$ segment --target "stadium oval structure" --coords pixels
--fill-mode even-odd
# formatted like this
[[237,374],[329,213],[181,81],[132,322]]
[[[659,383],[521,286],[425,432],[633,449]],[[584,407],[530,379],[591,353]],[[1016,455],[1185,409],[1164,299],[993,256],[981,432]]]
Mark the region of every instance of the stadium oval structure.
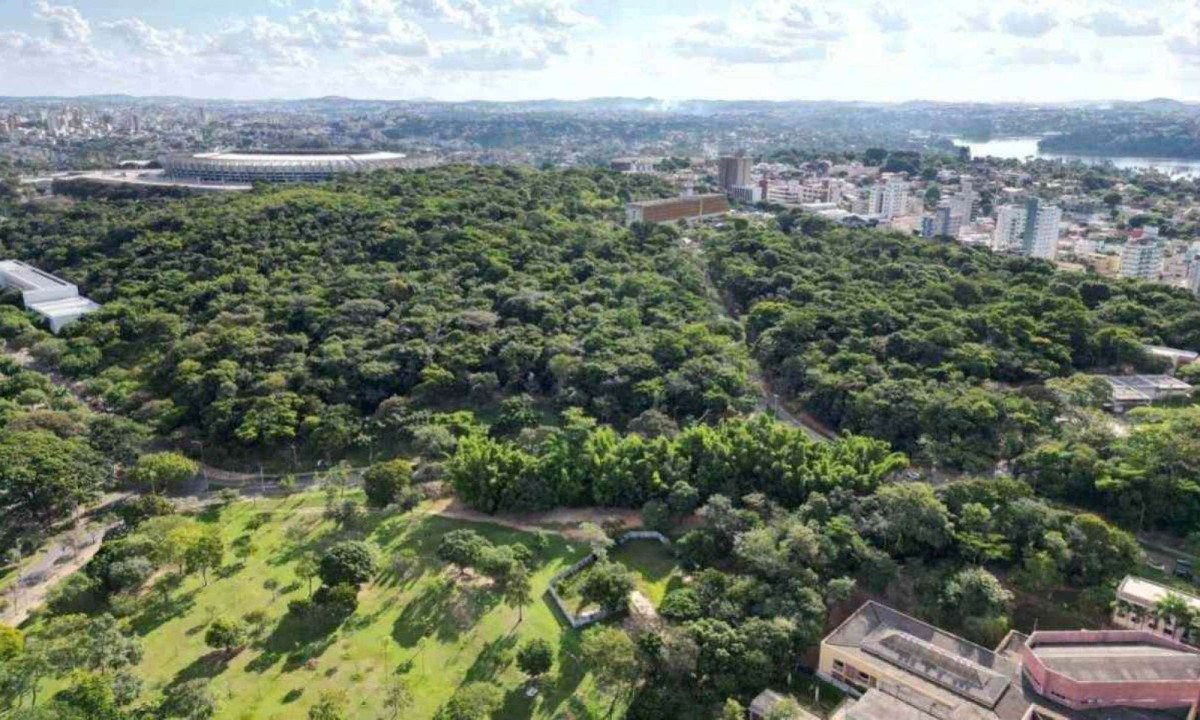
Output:
[[168,155],[160,159],[166,178],[205,183],[302,182],[326,180],[337,174],[366,172],[380,169],[424,167],[427,163],[422,159],[391,152],[300,151],[281,151],[239,151]]

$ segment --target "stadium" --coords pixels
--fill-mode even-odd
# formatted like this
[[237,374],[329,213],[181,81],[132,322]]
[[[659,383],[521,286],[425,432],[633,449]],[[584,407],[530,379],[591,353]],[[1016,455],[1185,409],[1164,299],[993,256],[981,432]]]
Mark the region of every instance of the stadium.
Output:
[[428,158],[410,157],[401,153],[385,152],[360,152],[296,150],[215,152],[166,156],[160,159],[165,179],[207,183],[305,182],[325,180],[337,174],[367,172],[381,169],[426,167],[431,163]]

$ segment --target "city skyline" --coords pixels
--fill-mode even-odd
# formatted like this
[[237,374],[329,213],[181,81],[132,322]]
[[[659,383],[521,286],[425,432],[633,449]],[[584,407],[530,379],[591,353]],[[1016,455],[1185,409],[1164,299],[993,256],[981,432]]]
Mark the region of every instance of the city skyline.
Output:
[[831,8],[807,2],[662,2],[649,9],[627,0],[269,0],[173,3],[167,8],[144,0],[19,0],[0,8],[0,63],[14,71],[0,75],[0,95],[64,97],[95,94],[242,99],[291,99],[332,95],[369,99],[506,100],[654,97],[667,101],[689,99],[1037,102],[1132,100],[1166,97],[1186,101],[1200,100],[1200,2],[1181,0],[1038,4],[1020,0],[956,4],[952,12],[934,2],[893,3],[859,0]]

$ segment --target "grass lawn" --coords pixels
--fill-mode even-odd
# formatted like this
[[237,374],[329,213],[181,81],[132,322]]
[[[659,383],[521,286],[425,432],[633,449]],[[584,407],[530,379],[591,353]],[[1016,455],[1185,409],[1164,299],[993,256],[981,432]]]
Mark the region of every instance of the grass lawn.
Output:
[[670,549],[653,540],[632,540],[610,551],[611,559],[626,565],[637,575],[637,589],[649,598],[657,608],[668,591],[682,586],[683,574]]
[[[479,680],[494,681],[507,692],[501,718],[587,718],[608,708],[576,661],[578,634],[563,629],[544,596],[549,577],[587,552],[552,535],[549,547],[535,554],[534,599],[518,625],[517,610],[504,606],[491,588],[460,586],[434,554],[442,534],[468,526],[497,543],[530,542],[532,535],[493,525],[461,522],[417,513],[373,515],[360,533],[379,547],[385,570],[376,582],[362,589],[358,612],[340,628],[325,637],[285,618],[288,599],[305,597],[309,589],[294,574],[297,559],[345,537],[321,514],[322,496],[317,492],[275,500],[239,501],[223,509],[208,511],[202,518],[219,525],[228,547],[239,549],[207,584],[193,575],[165,594],[153,589],[129,623],[141,637],[145,652],[138,670],[151,697],[173,683],[204,677],[220,703],[217,720],[275,720],[302,718],[323,690],[344,690],[351,701],[349,717],[361,720],[392,717],[382,706],[389,681],[399,674],[407,677],[416,701],[401,717],[429,719],[461,683]],[[215,617],[240,617],[255,610],[266,613],[263,637],[229,659],[203,645],[204,630]],[[558,651],[555,666],[542,694],[531,701],[522,692],[524,679],[515,665],[514,654],[521,641],[535,637],[547,638]],[[417,552],[419,567],[407,578],[398,577],[388,562],[403,547]],[[275,592],[265,586],[270,579],[279,585]]]

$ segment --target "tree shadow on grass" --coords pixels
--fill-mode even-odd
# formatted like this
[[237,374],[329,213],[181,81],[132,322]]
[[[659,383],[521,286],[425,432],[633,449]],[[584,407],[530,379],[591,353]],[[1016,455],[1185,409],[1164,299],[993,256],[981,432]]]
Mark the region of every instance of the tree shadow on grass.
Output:
[[265,672],[284,660],[284,672],[292,672],[323,654],[334,643],[334,634],[340,624],[332,622],[322,622],[307,616],[302,616],[289,612],[279,622],[268,637],[258,645],[262,652],[246,665],[247,672],[261,673]]
[[215,650],[200,657],[181,670],[173,677],[168,686],[173,687],[196,679],[210,680],[221,674],[227,669],[229,662],[234,656],[221,650]]
[[478,655],[464,677],[464,683],[478,681],[491,682],[514,662],[514,650],[520,637],[514,633],[508,633],[487,643]]
[[154,591],[149,595],[143,610],[131,618],[129,622],[129,627],[136,635],[145,636],[165,623],[173,619],[185,615],[195,607],[195,598],[198,590],[194,589],[175,596]]
[[542,679],[541,706],[546,716],[558,717],[562,714],[556,711],[565,704],[570,709],[568,717],[589,718],[591,715],[585,703],[575,696],[587,672],[580,662],[580,637],[578,631],[568,630],[560,635],[559,647],[555,660],[554,676]]
[[401,647],[415,647],[422,638],[432,636],[439,642],[450,642],[456,640],[465,629],[473,628],[480,618],[500,602],[500,594],[492,589],[474,587],[460,588],[454,577],[442,576],[433,579],[426,591],[407,603],[393,625],[393,637]]

